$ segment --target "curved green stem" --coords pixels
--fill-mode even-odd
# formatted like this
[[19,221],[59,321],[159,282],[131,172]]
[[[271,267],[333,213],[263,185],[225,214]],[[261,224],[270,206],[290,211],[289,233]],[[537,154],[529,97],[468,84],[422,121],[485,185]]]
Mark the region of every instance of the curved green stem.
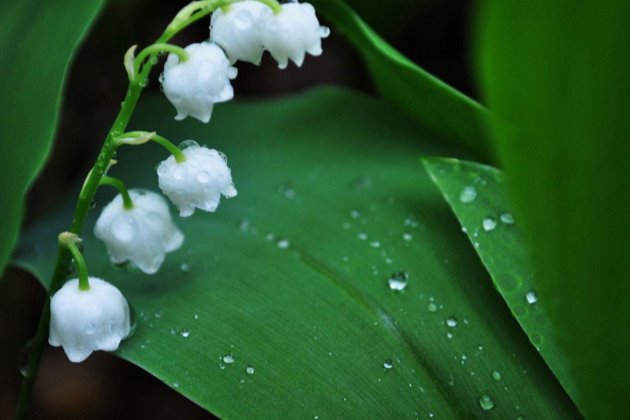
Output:
[[88,274],[87,267],[84,259],[76,243],[71,243],[67,247],[73,257],[77,268],[79,281],[79,290],[86,291],[90,289],[89,279]]
[[115,187],[120,193],[122,197],[123,201],[123,206],[125,210],[129,210],[134,207],[133,202],[130,196],[127,188],[123,181],[119,179],[113,177],[107,176],[103,176],[99,184],[100,185],[107,185]]
[[152,140],[166,149],[174,156],[177,163],[181,163],[186,161],[186,157],[182,151],[173,143],[164,137],[154,132],[138,131],[133,131],[122,134],[116,141],[118,145],[140,145]]
[[155,56],[161,53],[166,52],[172,53],[176,54],[179,58],[180,62],[184,62],[188,60],[189,54],[182,48],[178,46],[172,44],[164,43],[155,43],[143,49],[137,56],[134,61],[134,66],[136,73],[139,73],[141,67],[145,61],[149,56]]
[[177,163],[181,163],[186,161],[186,157],[181,149],[180,149],[171,142],[165,138],[158,135],[156,135],[151,138],[151,140],[159,144],[168,150],[174,157]]
[[[78,234],[82,229],[88,214],[90,206],[101,180],[110,164],[114,152],[118,146],[115,141],[125,130],[134,111],[143,88],[147,84],[148,76],[153,66],[153,60],[149,60],[142,68],[140,72],[130,82],[120,110],[109,131],[98,155],[97,161],[87,179],[81,195],[78,198],[70,232]],[[23,379],[15,415],[16,419],[25,419],[36,375],[44,348],[47,341],[50,318],[50,298],[65,282],[72,255],[66,247],[60,246],[58,252],[54,270],[33,342],[27,368],[28,375]],[[213,0],[203,9],[176,25],[169,25],[155,43],[165,43],[186,27],[209,14],[216,8],[226,4],[226,0]],[[157,58],[157,53],[150,56]]]

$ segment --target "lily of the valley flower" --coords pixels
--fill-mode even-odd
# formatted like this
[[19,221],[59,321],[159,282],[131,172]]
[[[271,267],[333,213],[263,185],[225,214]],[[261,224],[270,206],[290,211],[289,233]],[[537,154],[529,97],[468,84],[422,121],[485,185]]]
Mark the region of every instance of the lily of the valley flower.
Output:
[[210,30],[210,40],[214,42],[223,48],[232,64],[238,60],[259,64],[264,50],[259,34],[261,19],[271,13],[271,8],[258,1],[246,0],[230,5],[228,10],[217,9],[212,16]]
[[189,56],[185,62],[181,62],[178,56],[174,54],[169,54],[161,77],[161,81],[165,95],[177,110],[176,120],[181,120],[189,116],[196,118],[206,123],[210,120],[214,104],[232,99],[234,94],[229,80],[236,77],[237,73],[236,68],[230,66],[229,61],[224,52],[219,46],[211,43],[204,42],[189,45],[185,49]]
[[172,155],[160,163],[157,170],[159,186],[180,211],[180,216],[185,217],[191,216],[197,208],[210,212],[215,211],[219,204],[221,195],[230,198],[236,196],[237,192],[232,182],[231,172],[227,164],[225,156],[216,150],[194,144],[183,150],[186,160],[179,164]]
[[329,35],[329,28],[320,25],[315,13],[314,7],[308,3],[296,3],[283,3],[281,12],[277,14],[268,13],[264,21],[260,26],[260,39],[264,46],[278,63],[281,69],[287,68],[289,58],[298,66],[302,65],[306,52],[316,57],[322,53],[321,40]]
[[57,347],[62,346],[69,360],[73,362],[80,362],[86,359],[92,352],[97,350],[114,351],[119,347],[120,342],[130,334],[131,327],[129,306],[123,295],[116,287],[105,281],[94,277],[89,277],[90,289],[84,291],[79,289],[79,279],[74,279],[69,281],[53,295],[50,306],[51,310],[49,341],[51,345]]
[[94,231],[96,237],[104,241],[107,247],[112,263],[117,264],[129,261],[147,274],[153,274],[157,272],[167,253],[178,249],[182,244],[184,237],[177,227],[173,224],[167,203],[160,194],[146,190],[132,189],[128,191],[133,203],[133,207],[127,210],[124,206],[122,195],[118,194],[103,210],[96,223]]

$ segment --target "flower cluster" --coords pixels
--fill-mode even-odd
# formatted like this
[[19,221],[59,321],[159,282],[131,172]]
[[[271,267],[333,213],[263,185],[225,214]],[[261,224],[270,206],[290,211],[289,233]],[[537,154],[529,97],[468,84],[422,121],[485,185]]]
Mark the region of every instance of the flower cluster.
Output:
[[[165,96],[177,110],[176,121],[190,116],[206,123],[210,121],[214,104],[230,100],[235,95],[230,81],[237,76],[237,69],[231,66],[239,60],[259,64],[266,49],[277,62],[280,69],[286,68],[290,60],[300,67],[307,53],[316,56],[322,54],[321,39],[328,35],[328,29],[320,25],[311,4],[295,2],[280,4],[270,0],[244,0],[215,10],[211,17],[209,42],[194,43],[183,48],[168,44],[157,43],[145,48],[136,58],[134,45],[125,56],[125,67],[131,82],[141,84],[137,78],[146,59],[152,54],[162,51],[170,52],[160,79]],[[126,299],[116,287],[101,279],[89,276],[83,257],[77,245],[82,239],[66,231],[59,236],[59,244],[71,252],[79,273],[79,278],[68,281],[52,296],[49,343],[54,346],[62,346],[71,362],[81,362],[96,350],[114,351],[131,332],[130,310]],[[94,227],[95,237],[104,241],[112,264],[130,263],[148,275],[158,271],[167,254],[181,248],[185,235],[174,225],[166,200],[159,193],[138,189],[128,190],[122,181],[102,174],[99,184],[117,187],[119,193],[103,210]],[[165,147],[172,154],[157,166],[159,188],[177,208],[181,217],[191,217],[197,209],[214,213],[222,196],[229,198],[237,195],[225,154],[187,139],[179,148],[154,132],[127,132],[114,140],[116,145],[140,145],[152,140]],[[208,2],[198,1],[184,8],[171,24],[188,21],[194,7],[204,7]]]
[[233,90],[230,81],[236,77],[237,69],[229,65],[239,61],[260,64],[264,50],[268,51],[277,62],[280,69],[286,68],[290,59],[298,66],[302,66],[306,53],[316,56],[322,54],[321,39],[327,37],[329,33],[328,28],[320,25],[312,5],[308,3],[285,3],[275,12],[267,5],[255,0],[245,0],[217,10],[212,15],[210,29],[210,42],[190,45],[184,49],[188,54],[188,59],[182,62],[176,54],[169,54],[161,79],[164,92],[177,111],[176,119],[180,120],[190,116],[205,122],[210,120],[214,103],[227,101],[233,97]]

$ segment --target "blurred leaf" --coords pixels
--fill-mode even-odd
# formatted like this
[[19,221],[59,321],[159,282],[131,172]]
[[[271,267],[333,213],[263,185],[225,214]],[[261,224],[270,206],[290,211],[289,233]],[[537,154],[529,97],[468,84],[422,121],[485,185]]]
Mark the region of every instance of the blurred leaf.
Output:
[[588,416],[595,418],[617,418],[626,415],[630,391],[628,355],[630,351],[630,335],[625,331],[630,319],[630,263],[628,245],[630,234],[630,181],[627,158],[630,154],[630,61],[628,57],[630,2],[619,0],[584,2],[538,0],[527,2],[489,1],[481,15],[483,84],[496,118],[496,140],[514,200],[516,216],[531,247],[537,274],[535,281],[540,300],[547,310],[572,366],[580,396],[579,402]]
[[481,105],[423,70],[392,47],[376,33],[348,6],[341,0],[314,0],[317,10],[333,24],[335,30],[342,32],[361,53],[381,94],[398,105],[421,123],[427,131],[445,140],[464,147],[475,154],[478,158],[489,160],[491,155],[488,137],[488,112]]
[[547,316],[539,304],[534,284],[534,275],[529,256],[520,232],[515,223],[505,192],[504,174],[491,166],[448,158],[424,158],[423,162],[431,178],[438,187],[451,207],[490,275],[497,289],[528,336],[569,394],[577,400],[576,388],[569,371],[568,363],[557,342],[555,332],[551,327]]
[[[559,418],[575,416],[575,408],[512,317],[444,202],[418,164],[419,153],[440,153],[444,151],[412,121],[387,105],[366,96],[339,90],[323,89],[294,98],[256,103],[230,103],[218,107],[209,127],[194,121],[175,123],[173,110],[162,97],[147,101],[134,125],[139,129],[155,129],[167,137],[184,140],[183,134],[227,153],[239,196],[223,202],[217,212],[176,220],[187,236],[183,248],[168,257],[159,274],[152,276],[110,266],[103,243],[95,241],[89,229],[85,234],[86,257],[91,273],[117,283],[138,311],[138,326],[134,336],[123,345],[117,354],[151,372],[179,392],[221,417],[252,418],[284,416],[295,417],[345,418],[434,416],[444,418],[483,416],[480,400],[499,418]],[[67,210],[26,233],[18,258],[19,264],[32,270],[41,279],[49,279],[54,255],[56,233],[72,218]],[[122,176],[131,185],[157,189],[155,163],[167,156],[157,145],[122,149],[111,175]],[[408,273],[408,286],[400,291],[390,289],[389,280],[396,272]],[[500,372],[500,380],[493,379],[493,371]],[[106,201],[103,195],[97,201],[102,206]]]
[[2,226],[0,234],[0,274],[3,270],[17,241],[26,192],[46,160],[51,147],[56,129],[64,80],[71,57],[105,0],[91,0],[72,2],[23,0],[4,2],[0,15],[0,48],[3,58],[0,64],[0,78],[2,85],[0,92],[0,108],[2,112],[0,119],[0,177],[2,181],[0,215]]

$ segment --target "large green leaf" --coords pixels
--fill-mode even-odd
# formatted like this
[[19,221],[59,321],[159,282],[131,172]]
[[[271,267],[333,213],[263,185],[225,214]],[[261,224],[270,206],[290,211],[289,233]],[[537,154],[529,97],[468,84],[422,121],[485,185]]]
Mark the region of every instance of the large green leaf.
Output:
[[[149,371],[191,399],[219,416],[246,418],[286,416],[293,417],[347,418],[435,416],[445,418],[493,415],[502,418],[558,418],[575,416],[574,406],[514,320],[444,202],[418,163],[418,153],[439,153],[444,150],[413,123],[386,104],[358,94],[325,88],[296,98],[268,102],[219,105],[209,127],[193,121],[174,123],[173,110],[162,97],[145,103],[135,128],[154,129],[174,139],[193,138],[227,153],[239,194],[237,198],[222,203],[216,214],[201,214],[177,221],[187,236],[183,249],[169,256],[159,274],[151,276],[109,265],[103,243],[96,242],[89,230],[84,233],[87,262],[92,274],[116,282],[135,306],[139,318],[135,335],[123,345],[117,354]],[[67,211],[27,232],[17,260],[43,280],[50,276],[56,235],[71,219]],[[156,188],[155,164],[166,155],[156,146],[121,150],[112,174],[124,177],[130,185]],[[396,272],[407,272],[409,285],[403,290],[391,290],[388,279]],[[96,200],[103,206],[111,190]]]
[[[314,0],[318,11],[333,23],[334,29],[342,32],[361,53],[378,88],[383,96],[397,104],[422,123],[427,132],[431,132],[446,141],[463,146],[480,158],[489,160],[491,155],[488,136],[489,113],[481,105],[423,70],[392,47],[376,33],[343,1],[335,0]],[[384,9],[395,6],[387,5]]]
[[520,230],[515,223],[506,195],[504,177],[502,172],[490,166],[449,158],[424,158],[423,162],[431,177],[450,205],[492,279],[497,289],[501,294],[519,323],[564,387],[573,398],[577,399],[576,388],[569,371],[568,363],[558,344],[556,336],[543,309],[539,304],[534,282],[534,272]]
[[628,56],[630,2],[624,0],[584,1],[535,0],[527,2],[489,1],[481,19],[483,32],[482,57],[483,84],[492,110],[496,115],[496,141],[513,195],[516,215],[530,245],[537,272],[535,280],[540,302],[547,309],[571,364],[580,395],[580,404],[592,418],[617,418],[626,414],[630,392],[630,366],[627,360],[630,353],[630,336],[624,329],[630,322],[630,264],[628,242],[630,235],[630,181],[627,158],[630,154],[630,60]]
[[0,91],[0,171],[2,204],[0,208],[0,274],[4,268],[16,243],[21,220],[26,191],[43,165],[49,153],[57,124],[64,78],[72,55],[105,0],[89,0],[78,2],[67,2],[48,0],[4,1],[0,15],[0,50],[3,58],[0,62],[0,80],[2,84]]

